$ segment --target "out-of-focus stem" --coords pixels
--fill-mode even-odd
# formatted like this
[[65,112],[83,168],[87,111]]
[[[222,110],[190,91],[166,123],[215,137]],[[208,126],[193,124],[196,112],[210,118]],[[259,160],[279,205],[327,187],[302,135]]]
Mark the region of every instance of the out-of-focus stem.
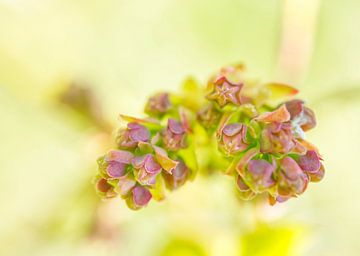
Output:
[[313,50],[319,6],[321,0],[285,0],[284,2],[282,24],[282,29],[279,53],[278,61],[275,74],[277,79],[280,79],[291,84],[299,84],[306,74]]

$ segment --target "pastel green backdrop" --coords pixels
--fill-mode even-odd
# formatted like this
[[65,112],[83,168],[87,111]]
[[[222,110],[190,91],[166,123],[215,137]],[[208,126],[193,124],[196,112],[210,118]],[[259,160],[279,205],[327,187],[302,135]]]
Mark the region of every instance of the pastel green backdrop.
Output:
[[[300,255],[357,255],[359,249],[360,217],[360,176],[357,165],[360,151],[360,35],[360,2],[356,0],[292,1],[269,0],[175,1],[164,0],[148,1],[136,1],[0,0],[0,211],[0,252],[4,255],[52,255],[157,255],[163,246],[174,236],[174,242],[165,249],[174,252],[185,248],[189,254],[236,255],[241,251],[255,255],[278,255],[275,243],[286,241],[280,245],[285,248],[290,242],[293,249],[279,249],[283,254]],[[260,210],[261,219],[272,227],[263,227],[255,240],[240,229],[252,230],[253,213],[247,205],[239,207],[230,187],[231,182],[217,177],[208,181],[200,179],[169,196],[166,202],[149,206],[141,212],[131,212],[118,200],[97,211],[97,199],[91,189],[91,177],[95,172],[95,159],[100,154],[99,141],[106,140],[101,132],[54,101],[54,95],[67,81],[80,80],[86,82],[101,102],[105,117],[117,127],[117,114],[140,115],[147,96],[153,92],[164,89],[174,91],[189,74],[203,81],[219,67],[244,61],[253,77],[290,83],[301,91],[300,97],[305,98],[318,116],[318,127],[310,133],[310,139],[321,149],[327,172],[324,181],[310,188],[302,197],[275,208]],[[88,224],[103,215],[105,230],[100,239],[92,238],[93,233]],[[259,241],[260,245],[245,245],[247,241]],[[287,242],[292,235],[297,237]]]

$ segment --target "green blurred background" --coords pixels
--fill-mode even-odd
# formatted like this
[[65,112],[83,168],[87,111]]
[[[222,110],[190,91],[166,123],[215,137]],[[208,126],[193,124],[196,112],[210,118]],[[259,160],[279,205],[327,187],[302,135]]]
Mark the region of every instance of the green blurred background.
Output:
[[[358,164],[360,148],[360,1],[356,0],[223,0],[219,1],[191,0],[106,0],[0,0],[0,238],[0,255],[250,255],[359,255],[360,249],[360,176]],[[175,91],[183,80],[191,74],[202,82],[219,67],[239,62],[245,62],[251,75],[262,79],[289,83],[301,90],[300,94],[317,113],[318,127],[309,134],[309,139],[319,147],[325,159],[326,177],[321,183],[312,185],[302,197],[277,206],[256,206],[237,201],[231,179],[215,175],[207,179],[200,178],[173,193],[162,203],[152,203],[140,212],[131,212],[120,199],[102,203],[92,189],[91,178],[96,172],[96,158],[110,147],[112,127],[118,126],[117,114],[140,115],[147,95],[159,90]],[[88,118],[81,107],[71,109],[71,103],[58,96],[73,82],[86,86],[92,104],[98,104],[92,118]]]

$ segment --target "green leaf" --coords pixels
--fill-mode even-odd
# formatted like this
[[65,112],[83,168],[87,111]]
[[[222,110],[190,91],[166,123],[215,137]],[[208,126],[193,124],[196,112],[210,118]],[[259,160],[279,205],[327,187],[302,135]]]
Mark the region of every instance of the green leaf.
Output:
[[298,93],[299,91],[296,89],[288,85],[279,83],[268,83],[264,85],[265,89],[267,89],[268,93],[268,97],[266,101],[268,103],[272,104],[276,104],[287,99],[292,97]]
[[162,176],[160,175],[158,175],[156,179],[156,181],[155,186],[150,188],[149,190],[152,195],[152,198],[157,201],[161,201],[166,198],[165,193],[165,184]]

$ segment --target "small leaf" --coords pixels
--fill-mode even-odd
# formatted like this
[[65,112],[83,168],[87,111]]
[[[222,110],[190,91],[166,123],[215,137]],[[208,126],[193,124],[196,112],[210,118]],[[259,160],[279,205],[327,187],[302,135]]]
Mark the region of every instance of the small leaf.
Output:
[[172,169],[174,169],[178,163],[178,162],[173,160],[168,157],[167,152],[163,149],[157,146],[153,146],[155,151],[155,155],[156,159],[164,170],[170,173]]
[[293,96],[297,94],[299,91],[296,89],[288,85],[279,83],[268,83],[264,85],[265,88],[269,90],[268,101],[273,102],[277,102]]
[[256,116],[256,120],[264,122],[285,122],[289,121],[291,116],[287,109],[285,105],[283,104],[282,106],[275,110],[271,112],[266,112],[257,117]]
[[132,122],[144,125],[145,126],[149,129],[151,130],[154,129],[160,129],[161,127],[161,125],[159,121],[153,118],[145,118],[143,119],[120,114],[120,116],[119,114],[120,119],[124,120],[124,121],[132,123]]
[[298,139],[297,141],[304,147],[308,150],[312,150],[316,152],[320,157],[320,159],[322,159],[320,153],[319,155],[319,151],[316,146],[306,140],[302,139]]

